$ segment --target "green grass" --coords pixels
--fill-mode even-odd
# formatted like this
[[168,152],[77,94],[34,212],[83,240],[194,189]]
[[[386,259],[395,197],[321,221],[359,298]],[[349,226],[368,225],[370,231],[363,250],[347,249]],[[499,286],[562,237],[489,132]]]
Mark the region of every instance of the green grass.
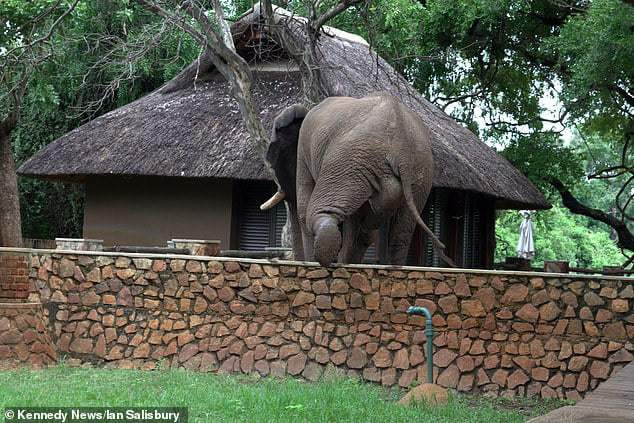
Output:
[[528,416],[542,414],[563,404],[559,402],[536,400],[488,400],[474,396],[454,395],[447,405],[438,408],[422,404],[411,407],[403,407],[394,403],[404,394],[399,390],[390,390],[349,378],[327,377],[318,383],[309,383],[294,379],[257,378],[245,376],[228,376],[179,370],[138,371],[123,370],[71,368],[61,366],[37,371],[22,369],[0,372],[0,409],[11,406],[97,407],[104,406],[168,406],[189,408],[189,422],[331,422],[338,421],[361,422],[406,422],[410,423],[429,422],[524,422]]

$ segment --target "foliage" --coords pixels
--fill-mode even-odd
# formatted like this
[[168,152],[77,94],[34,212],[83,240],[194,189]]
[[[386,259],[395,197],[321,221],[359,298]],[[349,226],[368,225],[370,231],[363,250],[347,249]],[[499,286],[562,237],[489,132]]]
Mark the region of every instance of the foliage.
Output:
[[[559,204],[555,204],[551,210],[539,211],[532,218],[534,233],[534,240],[536,255],[532,263],[533,266],[542,267],[545,260],[560,260],[569,261],[571,266],[595,269],[601,270],[605,266],[613,266],[620,265],[625,259],[610,236],[609,229],[591,223],[586,217],[571,214]],[[516,248],[519,236],[519,228],[523,218],[517,211],[503,211],[499,216],[496,222],[496,236],[497,240],[495,256],[496,262],[503,262],[507,256],[517,256]]]
[[546,47],[557,55],[564,79],[561,98],[569,111],[592,129],[598,129],[608,133],[621,132],[628,126],[632,127],[632,109],[634,109],[634,94],[630,91],[634,84],[634,7],[618,0],[594,0],[585,13],[572,16],[562,28],[558,37],[547,39]]
[[[368,25],[355,19],[353,14],[348,14],[349,21],[341,24],[372,39],[377,52],[401,69],[421,92],[487,138],[496,139],[549,130],[547,119],[559,121],[559,113],[549,110],[558,99],[575,120],[568,123],[584,123],[601,118],[608,128],[615,129],[615,120],[630,121],[631,115],[624,109],[631,98],[614,91],[615,86],[627,90],[634,85],[634,31],[630,28],[634,18],[634,7],[618,0],[570,1],[569,6],[546,0],[531,1],[515,0],[440,1],[377,0],[368,8]],[[544,105],[543,99],[552,99]]]
[[55,2],[51,0],[43,0],[35,2],[27,2],[19,0],[10,0],[0,4],[0,56],[2,60],[0,64],[0,118],[4,119],[12,112],[18,109],[23,97],[22,91],[26,83],[31,82],[29,89],[25,94],[30,96],[32,101],[38,103],[45,108],[50,104],[56,104],[56,97],[51,94],[49,85],[40,80],[31,80],[30,75],[52,55],[54,42],[50,39],[46,42],[49,32],[52,34],[53,25],[69,6],[68,2]]
[[[123,0],[96,0],[88,2],[81,1],[61,31],[51,38],[52,56],[35,69],[30,78],[18,126],[12,134],[13,152],[18,166],[45,145],[91,119],[134,100],[158,87],[174,76],[197,56],[199,48],[188,36],[170,27],[163,28],[163,23],[134,3]],[[20,188],[24,237],[33,238],[52,238],[58,236],[81,237],[83,206],[83,190],[81,186],[21,178]],[[18,28],[53,2],[20,0],[11,0],[0,5],[0,14],[12,28]],[[0,45],[5,47],[19,41],[19,31],[5,32]]]
[[542,414],[563,404],[559,401],[539,401],[523,400],[524,404],[515,403],[505,408],[505,401],[477,400],[464,396],[454,395],[446,406],[432,407],[422,404],[412,407],[399,406],[394,403],[403,393],[398,390],[390,390],[353,379],[327,376],[317,383],[307,383],[296,379],[258,378],[242,376],[224,376],[181,370],[135,371],[111,369],[74,369],[61,366],[38,371],[24,370],[0,372],[0,408],[11,406],[44,406],[67,407],[73,406],[184,407],[188,409],[189,421],[196,422],[222,421],[267,422],[325,421],[396,422],[523,422],[528,415]]
[[[536,255],[534,265],[541,266],[544,260],[567,260],[574,266],[597,269],[607,265],[619,265],[626,260],[616,244],[610,229],[606,225],[579,215],[572,215],[562,206],[557,194],[547,182],[550,177],[557,177],[569,186],[574,187],[577,197],[585,203],[613,212],[613,200],[623,180],[586,179],[586,175],[594,173],[595,169],[615,160],[614,153],[606,139],[597,135],[583,139],[578,133],[567,145],[563,145],[556,137],[548,134],[536,134],[524,140],[512,141],[502,153],[534,182],[549,198],[555,204],[551,210],[540,211],[533,217]],[[506,256],[515,256],[521,218],[515,210],[500,213],[496,223],[496,234],[498,241],[496,252],[496,261],[503,261]]]
[[[25,238],[37,238],[52,239],[56,237],[81,237],[82,232],[84,199],[83,189],[80,185],[49,182],[28,178],[20,178],[19,183],[22,219],[22,231]],[[42,110],[28,98],[23,111],[20,123],[12,135],[14,154],[18,163],[22,162],[59,136],[70,130],[68,123],[61,114],[55,114],[56,108],[50,111]]]
[[557,200],[548,181],[552,178],[557,178],[569,186],[579,185],[580,180],[585,179],[585,170],[583,166],[584,155],[582,151],[570,145],[563,145],[560,139],[552,133],[536,133],[529,136],[511,140],[502,153],[511,162],[537,186],[543,193],[548,194],[552,201]]

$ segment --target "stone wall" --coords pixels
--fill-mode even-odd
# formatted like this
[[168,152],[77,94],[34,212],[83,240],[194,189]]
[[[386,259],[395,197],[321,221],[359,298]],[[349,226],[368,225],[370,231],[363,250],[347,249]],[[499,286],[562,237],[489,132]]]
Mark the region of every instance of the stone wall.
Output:
[[34,303],[0,303],[0,368],[28,365],[38,367],[55,363],[58,359],[56,348],[52,342],[48,329],[43,316],[42,304]]
[[297,263],[276,264],[253,260],[213,260],[200,258],[65,254],[52,252],[35,254],[30,261],[33,293],[41,298],[57,350],[76,363],[88,362],[109,367],[154,368],[158,362],[192,369],[300,376],[314,381],[325,371],[337,371],[387,385],[408,386],[415,381],[425,381],[424,317],[405,314],[410,305],[426,306],[433,313],[435,382],[464,392],[481,392],[491,395],[536,395],[544,397],[579,398],[633,359],[634,316],[629,305],[634,295],[633,279],[610,278],[596,279],[579,276],[443,271],[352,266],[326,269]]

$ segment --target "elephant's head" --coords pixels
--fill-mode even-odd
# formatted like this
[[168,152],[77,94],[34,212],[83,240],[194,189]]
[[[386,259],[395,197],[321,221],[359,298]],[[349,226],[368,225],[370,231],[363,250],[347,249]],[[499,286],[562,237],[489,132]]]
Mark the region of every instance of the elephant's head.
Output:
[[273,169],[280,186],[278,192],[270,199],[261,206],[262,211],[273,207],[281,201],[286,200],[289,204],[296,205],[296,183],[297,149],[300,128],[308,109],[299,104],[295,104],[284,109],[274,120],[271,140],[265,157]]
[[279,189],[268,201],[261,205],[262,210],[270,209],[283,200],[287,202],[293,242],[293,251],[296,260],[304,260],[301,232],[297,215],[296,171],[297,167],[297,150],[299,134],[302,123],[308,111],[305,107],[299,104],[295,104],[284,109],[274,120],[271,140],[265,157],[275,173],[276,178],[279,184]]

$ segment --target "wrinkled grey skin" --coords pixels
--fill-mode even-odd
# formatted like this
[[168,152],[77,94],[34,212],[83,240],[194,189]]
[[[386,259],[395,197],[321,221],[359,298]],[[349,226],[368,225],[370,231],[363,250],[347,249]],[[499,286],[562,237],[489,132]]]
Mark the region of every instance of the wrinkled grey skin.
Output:
[[[432,234],[419,217],[419,211],[423,208],[431,188],[433,168],[429,131],[418,116],[389,94],[378,93],[361,99],[346,97],[330,97],[308,112],[302,105],[294,105],[281,112],[275,119],[272,140],[267,155],[286,197],[293,238],[293,251],[297,260],[317,261],[325,266],[336,261],[344,263],[360,263],[366,250],[377,237],[380,224],[390,221],[385,262],[393,264],[404,264],[417,221],[427,233]],[[433,237],[438,248],[445,247]]]

